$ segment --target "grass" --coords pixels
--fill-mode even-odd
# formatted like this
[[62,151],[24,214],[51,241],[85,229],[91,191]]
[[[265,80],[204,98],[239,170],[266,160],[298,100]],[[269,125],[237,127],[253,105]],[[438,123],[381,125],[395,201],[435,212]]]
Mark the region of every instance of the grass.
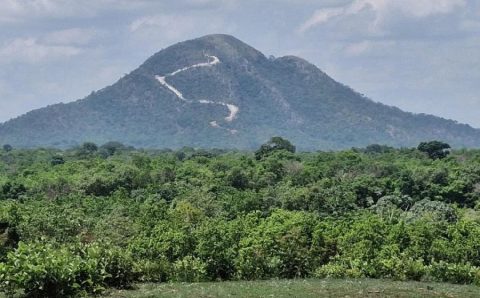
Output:
[[193,297],[197,298],[224,297],[286,297],[290,298],[297,297],[421,297],[439,297],[458,298],[480,297],[480,287],[475,286],[455,285],[440,283],[410,282],[403,282],[365,279],[345,280],[327,279],[323,280],[313,279],[305,280],[280,280],[241,282],[184,283],[146,284],[139,284],[135,290],[118,290],[109,292],[106,297],[129,298],[171,297]]

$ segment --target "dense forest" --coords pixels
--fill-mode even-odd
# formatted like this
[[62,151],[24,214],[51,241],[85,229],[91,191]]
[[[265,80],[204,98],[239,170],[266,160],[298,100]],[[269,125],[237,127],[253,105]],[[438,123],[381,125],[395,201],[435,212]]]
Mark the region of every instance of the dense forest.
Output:
[[113,142],[100,146],[90,143],[64,151],[53,149],[16,149],[6,144],[0,151],[0,290],[9,295],[26,295],[34,297],[60,297],[99,294],[108,288],[127,288],[138,282],[241,280],[312,277],[362,277],[404,280],[423,280],[480,284],[480,150],[449,150],[449,145],[438,142],[421,143],[417,148],[398,149],[377,145],[336,152],[295,153],[295,146],[281,138],[273,138],[254,152],[184,149],[178,150],[139,150]]

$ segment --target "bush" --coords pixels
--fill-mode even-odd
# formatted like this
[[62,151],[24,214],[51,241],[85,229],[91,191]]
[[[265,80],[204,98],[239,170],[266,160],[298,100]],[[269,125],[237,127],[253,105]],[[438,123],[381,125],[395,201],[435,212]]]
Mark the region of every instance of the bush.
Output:
[[34,243],[26,244],[21,242],[16,250],[8,254],[6,262],[0,265],[0,289],[9,295],[19,291],[28,296],[37,297],[64,297],[77,296],[83,293],[100,293],[107,287],[116,287],[121,288],[128,287],[136,278],[133,263],[128,255],[115,248],[97,245],[93,245],[69,247],[57,247],[47,243]]
[[133,269],[135,268],[133,260],[128,254],[119,248],[115,247],[110,247],[106,244],[100,245],[94,244],[86,247],[84,256],[85,260],[95,260],[97,265],[96,272],[105,272],[103,279],[103,283],[105,286],[119,288],[129,288],[133,282],[138,279],[138,273]]
[[452,264],[441,261],[432,263],[428,268],[428,274],[433,280],[438,281],[448,282],[462,284],[469,284],[474,282],[478,282],[479,272],[480,274],[480,268],[472,266],[468,263],[462,264]]
[[52,166],[61,165],[65,163],[64,157],[59,155],[56,155],[52,157],[50,162]]
[[176,261],[173,265],[173,280],[183,282],[199,282],[207,280],[207,275],[206,264],[199,259],[191,256],[187,256],[182,259]]
[[343,264],[335,263],[330,263],[317,268],[313,274],[314,277],[319,278],[359,278],[364,277],[362,271],[357,268],[349,268]]
[[325,265],[324,265],[316,269],[314,273],[314,277],[319,278],[342,278],[346,277],[346,268],[342,265],[335,263],[330,263]]
[[413,207],[409,211],[408,216],[410,220],[416,220],[423,217],[429,217],[434,220],[445,220],[451,222],[457,221],[457,216],[454,208],[445,203],[437,201],[433,201],[426,199],[424,199],[415,203]]
[[402,275],[400,276],[402,280],[412,280],[419,281],[423,279],[427,272],[427,267],[422,264],[424,263],[420,260],[407,259],[402,261],[402,269],[401,273]]
[[272,215],[267,218],[256,227],[252,228],[247,235],[240,242],[238,255],[236,262],[237,273],[240,278],[253,279],[275,277],[287,278],[302,277],[307,276],[313,268],[313,258],[317,255],[312,253],[313,234],[317,218],[309,214],[301,212],[290,212],[282,210],[276,210]]
[[221,220],[209,220],[198,228],[195,235],[196,243],[195,255],[204,261],[207,267],[207,272],[210,279],[221,279],[223,280],[232,278],[235,274],[234,261],[238,251],[238,240],[241,236],[242,231],[240,226],[238,226],[236,221],[228,222]]
[[6,263],[0,267],[0,282],[2,291],[10,295],[20,290],[26,295],[36,297],[64,297],[77,295],[81,288],[81,280],[79,284],[79,274],[82,270],[82,260],[66,249],[55,249],[52,245],[34,244],[28,244],[20,243],[17,250],[8,254]]
[[140,273],[139,279],[143,282],[165,282],[171,279],[173,272],[172,274],[173,269],[173,265],[164,258],[161,258],[157,260],[141,260],[136,263],[136,271]]
[[21,198],[26,192],[27,190],[25,186],[21,183],[17,182],[11,182],[9,181],[3,185],[0,190],[0,198],[16,200]]
[[8,222],[4,222],[0,221],[0,261],[3,261],[4,257],[6,257],[7,252],[11,251],[12,250],[16,247],[19,240],[19,237],[17,232],[15,228],[11,226]]

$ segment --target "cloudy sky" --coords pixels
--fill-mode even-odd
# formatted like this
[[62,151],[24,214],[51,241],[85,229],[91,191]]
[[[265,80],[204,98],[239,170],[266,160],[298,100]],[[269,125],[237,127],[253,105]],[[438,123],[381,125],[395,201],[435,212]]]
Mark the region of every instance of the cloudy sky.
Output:
[[176,42],[212,33],[224,33],[231,34],[269,55],[280,56],[293,54],[307,59],[336,79],[375,100],[413,112],[434,114],[480,127],[480,1],[476,0],[157,0],[0,0],[0,121],[4,121],[35,108],[59,102],[67,102],[81,98],[93,91],[114,83],[118,78],[134,69],[154,53]]

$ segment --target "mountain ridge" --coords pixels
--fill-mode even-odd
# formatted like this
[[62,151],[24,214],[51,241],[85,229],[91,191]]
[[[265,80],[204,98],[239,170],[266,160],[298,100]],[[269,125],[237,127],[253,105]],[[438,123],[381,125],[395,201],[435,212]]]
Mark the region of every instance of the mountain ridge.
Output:
[[457,147],[480,147],[480,131],[468,125],[430,115],[409,113],[371,100],[333,79],[310,62],[295,56],[268,58],[262,53],[232,36],[221,34],[214,34],[175,44],[153,55],[137,68],[113,84],[74,102],[58,104],[35,110],[0,124],[0,143],[7,143],[20,147],[35,147],[40,146],[67,147],[90,141],[101,143],[113,140],[140,147],[165,147],[176,148],[184,146],[250,149],[255,148],[273,135],[280,135],[290,139],[302,150],[324,149],[339,149],[365,146],[372,143],[378,143],[395,146],[412,146],[423,140],[437,139],[446,141]]

